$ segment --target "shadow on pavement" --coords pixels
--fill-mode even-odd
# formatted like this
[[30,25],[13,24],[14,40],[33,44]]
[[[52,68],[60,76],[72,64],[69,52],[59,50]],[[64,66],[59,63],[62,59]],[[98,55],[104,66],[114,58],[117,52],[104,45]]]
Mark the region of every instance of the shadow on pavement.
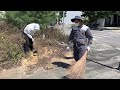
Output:
[[64,76],[60,79],[70,79],[66,76]]
[[103,64],[90,59],[87,59],[87,60],[95,63],[103,66],[109,68],[113,69],[120,70],[120,62],[118,68],[116,68]]
[[69,68],[70,66],[71,65],[63,62],[54,62],[51,64],[57,65],[59,67],[65,68]]
[[73,59],[75,57],[63,57],[66,59]]

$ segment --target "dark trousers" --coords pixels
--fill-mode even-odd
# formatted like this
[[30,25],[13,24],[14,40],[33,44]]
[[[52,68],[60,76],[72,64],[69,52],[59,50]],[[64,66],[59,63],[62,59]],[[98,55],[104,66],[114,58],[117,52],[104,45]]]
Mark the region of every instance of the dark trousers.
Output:
[[24,33],[24,38],[26,42],[24,44],[24,49],[25,53],[29,52],[29,50],[33,51],[33,43],[32,39],[28,37],[24,32],[23,35]]
[[86,50],[86,46],[84,45],[82,45],[78,47],[75,45],[73,46],[74,54],[73,52],[75,61],[78,61],[84,54]]

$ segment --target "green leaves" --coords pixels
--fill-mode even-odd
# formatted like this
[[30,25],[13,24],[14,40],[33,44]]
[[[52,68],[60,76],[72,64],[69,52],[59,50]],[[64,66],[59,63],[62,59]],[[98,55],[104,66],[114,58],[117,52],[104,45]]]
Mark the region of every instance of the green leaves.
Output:
[[51,22],[56,21],[56,14],[55,16],[56,11],[6,11],[6,21],[9,23],[11,23],[19,28],[21,28],[26,25],[30,23],[34,23],[32,22],[39,23],[42,27],[42,25],[46,25],[50,23]]
[[[12,24],[16,26],[20,29],[27,25],[27,24],[35,22],[35,23],[39,23],[41,26],[41,28],[45,28],[46,26],[47,25],[51,23],[52,22],[56,22],[57,18],[56,14],[58,11],[6,11],[6,15],[5,13],[6,17],[6,20],[7,22]],[[60,14],[59,16],[59,20],[61,20],[62,16],[63,18],[63,11],[59,11]],[[66,11],[64,14],[65,15],[66,15]]]
[[91,22],[92,22],[100,18],[104,18],[109,17],[112,15],[116,14],[120,14],[120,12],[118,11],[83,11],[84,13],[82,16],[88,17],[90,21]]
[[[59,19],[60,21],[63,17],[63,13],[64,11],[59,11]],[[65,11],[64,16],[66,17],[66,12],[68,11]]]

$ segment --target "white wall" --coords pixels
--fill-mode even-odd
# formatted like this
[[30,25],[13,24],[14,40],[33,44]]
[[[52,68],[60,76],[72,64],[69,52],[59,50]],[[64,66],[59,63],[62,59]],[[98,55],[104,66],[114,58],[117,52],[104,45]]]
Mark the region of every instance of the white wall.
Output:
[[4,18],[5,14],[5,11],[0,11],[0,18]]

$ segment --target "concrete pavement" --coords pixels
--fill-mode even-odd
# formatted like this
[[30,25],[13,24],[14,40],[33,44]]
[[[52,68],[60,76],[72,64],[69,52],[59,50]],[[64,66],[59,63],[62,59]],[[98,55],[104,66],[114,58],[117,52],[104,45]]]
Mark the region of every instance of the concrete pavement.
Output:
[[[86,79],[120,79],[120,71],[116,70],[117,69],[112,69],[105,66],[104,65],[106,65],[110,66],[114,68],[117,68],[119,64],[120,58],[120,50],[117,49],[107,44],[103,43],[99,43],[95,40],[94,39],[94,44],[92,45],[91,50],[88,54],[88,58],[86,66]],[[29,79],[29,78],[36,79],[61,79],[63,75],[64,76],[67,75],[67,69],[62,67],[63,66],[55,66],[54,70],[47,70],[49,71],[41,69],[40,69],[35,72],[35,73],[24,77],[24,78]],[[94,60],[92,61],[88,61],[90,60]],[[97,63],[94,63],[96,62],[99,62]],[[101,64],[103,64],[103,65],[99,65]],[[96,61],[94,62],[93,61],[94,61]],[[99,64],[98,63],[101,63]]]
[[[120,43],[119,41],[120,35],[118,33],[110,31],[99,31],[91,30],[93,34],[94,38],[93,45],[91,46],[91,50],[88,54],[88,58],[86,66],[86,79],[120,79],[120,71],[116,70],[117,69],[112,69],[106,66],[114,67],[112,68],[117,68],[119,64],[120,60],[120,45],[119,47]],[[23,78],[27,78],[44,79],[61,79],[62,76],[66,75],[67,69],[59,66],[60,67],[56,66],[55,65],[55,69],[53,70],[45,71],[47,70],[39,70],[37,71],[33,74],[29,75]],[[68,34],[70,34],[70,27],[69,29],[65,29],[65,33]],[[91,60],[93,61],[90,61]]]
[[[115,32],[111,30],[99,31],[95,30],[91,30],[92,33],[94,38],[93,43],[91,47],[90,53],[89,51],[88,54],[87,60],[88,58],[86,65],[86,79],[120,79],[120,71],[115,69],[111,69],[113,68],[117,68],[119,64],[120,60],[120,34],[119,32]],[[15,79],[19,78],[24,79],[62,79],[63,76],[67,75],[67,67],[69,66],[68,62],[71,62],[75,60],[73,59],[68,60],[66,59],[56,58],[55,62],[57,62],[57,64],[54,64],[54,69],[52,70],[45,70],[42,68],[38,68],[31,73],[32,74],[22,76],[20,77],[21,74],[19,74],[18,69],[14,69],[16,70],[12,71],[13,72],[15,72],[11,75],[6,76],[6,74],[2,75],[5,77],[3,78]],[[69,35],[71,31],[70,27],[65,27],[64,33]],[[110,68],[111,66],[112,68]]]

